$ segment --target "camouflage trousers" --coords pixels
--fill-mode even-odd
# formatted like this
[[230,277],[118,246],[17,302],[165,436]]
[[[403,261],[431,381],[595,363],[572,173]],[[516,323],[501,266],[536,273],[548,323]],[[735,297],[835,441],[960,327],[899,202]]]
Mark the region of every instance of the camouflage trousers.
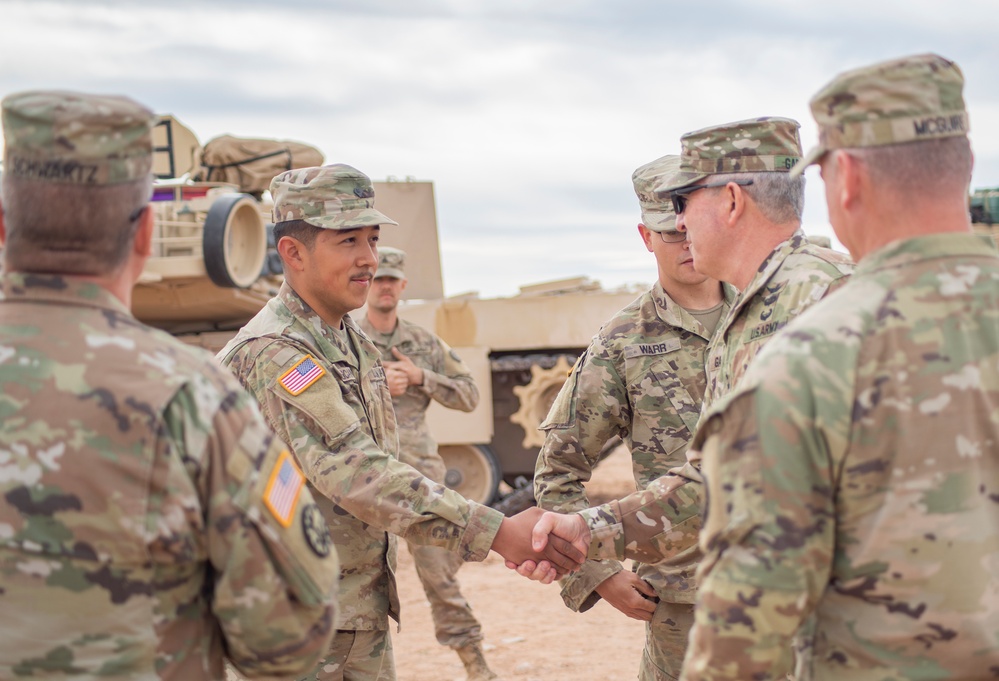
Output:
[[417,545],[409,542],[408,547],[413,557],[417,573],[429,601],[437,640],[441,645],[456,648],[481,641],[483,637],[480,624],[473,614],[470,606],[461,593],[455,576],[463,561],[454,553],[438,547]]
[[396,681],[394,659],[391,638],[388,631],[346,630],[337,630],[328,654],[309,675],[303,677],[298,681]]
[[687,646],[688,637],[694,622],[694,604],[684,604],[659,601],[652,619],[646,626],[646,642],[639,673],[639,681],[675,681],[679,679]]

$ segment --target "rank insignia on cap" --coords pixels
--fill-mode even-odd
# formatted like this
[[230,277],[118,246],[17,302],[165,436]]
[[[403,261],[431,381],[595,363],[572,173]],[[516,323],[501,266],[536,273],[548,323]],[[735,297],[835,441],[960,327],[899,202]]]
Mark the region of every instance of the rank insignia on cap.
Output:
[[263,498],[265,504],[280,524],[284,527],[290,526],[300,492],[306,479],[289,453],[286,449],[279,457],[277,462],[272,471],[265,490]]
[[320,558],[330,555],[331,541],[328,527],[325,520],[316,504],[309,504],[302,508],[302,521],[303,531],[308,545]]
[[299,395],[325,374],[325,370],[311,357],[307,355],[280,377],[279,382],[291,395]]

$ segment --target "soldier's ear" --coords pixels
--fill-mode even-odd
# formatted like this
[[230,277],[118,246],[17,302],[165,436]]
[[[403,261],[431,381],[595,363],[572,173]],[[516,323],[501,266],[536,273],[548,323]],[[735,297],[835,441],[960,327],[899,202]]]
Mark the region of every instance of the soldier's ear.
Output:
[[651,244],[652,233],[643,223],[639,223],[637,226],[640,235],[642,239],[645,246],[649,252],[653,252],[652,243]]
[[155,223],[152,208],[147,204],[139,218],[139,223],[133,243],[133,249],[136,254],[144,259],[151,256],[154,227]]
[[295,271],[301,271],[305,268],[304,257],[306,250],[305,246],[299,240],[287,235],[280,238],[276,245],[277,250],[284,264],[285,268]]
[[401,281],[401,287],[400,292],[404,292],[408,284],[408,279],[404,278]]

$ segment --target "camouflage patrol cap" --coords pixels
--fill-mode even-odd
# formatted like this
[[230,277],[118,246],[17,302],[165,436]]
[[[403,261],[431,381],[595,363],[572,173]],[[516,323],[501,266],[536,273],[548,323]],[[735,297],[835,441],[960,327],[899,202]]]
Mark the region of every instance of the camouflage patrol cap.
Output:
[[960,68],[953,62],[934,54],[924,54],[900,58],[845,72],[837,76],[810,100],[810,107],[819,128],[819,144],[810,151],[796,173],[801,174],[807,165],[817,163],[830,149],[871,147],[966,135],[970,128],[962,92],[964,79]]
[[684,134],[680,139],[682,147],[679,170],[657,187],[657,193],[666,194],[712,175],[749,172],[788,172],[800,161],[802,153],[799,135],[799,123],[791,119],[776,117],[762,117],[709,127]]
[[405,252],[399,249],[388,247],[378,247],[378,266],[375,274],[375,278],[384,277],[390,277],[398,279],[405,279],[404,269],[405,265]]
[[0,104],[5,147],[3,168],[10,176],[45,182],[90,185],[111,185],[151,177],[152,161],[152,127],[156,117],[150,110],[133,100],[123,96],[86,94],[64,91],[27,91],[6,96]]
[[271,181],[270,188],[274,203],[273,216],[275,223],[296,220],[302,220],[314,226],[326,229],[342,230],[381,225],[399,224],[374,209],[374,191],[370,179],[362,172],[346,164],[334,164],[324,166],[290,170],[280,174]]
[[675,174],[679,168],[680,162],[680,157],[676,155],[667,155],[643,165],[636,169],[632,176],[633,185],[640,204],[643,224],[652,231],[659,232],[675,230],[676,218],[671,201],[667,198],[658,198],[654,191],[659,183]]

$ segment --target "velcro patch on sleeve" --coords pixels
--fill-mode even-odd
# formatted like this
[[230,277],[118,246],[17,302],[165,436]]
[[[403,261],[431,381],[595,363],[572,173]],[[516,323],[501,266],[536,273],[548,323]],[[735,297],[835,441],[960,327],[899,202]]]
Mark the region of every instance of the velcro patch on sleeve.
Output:
[[305,482],[305,476],[299,469],[290,453],[286,450],[281,453],[272,471],[264,492],[263,501],[277,521],[284,527],[290,527],[301,490]]
[[292,395],[299,395],[323,376],[327,372],[311,356],[306,355],[279,378],[279,384]]

